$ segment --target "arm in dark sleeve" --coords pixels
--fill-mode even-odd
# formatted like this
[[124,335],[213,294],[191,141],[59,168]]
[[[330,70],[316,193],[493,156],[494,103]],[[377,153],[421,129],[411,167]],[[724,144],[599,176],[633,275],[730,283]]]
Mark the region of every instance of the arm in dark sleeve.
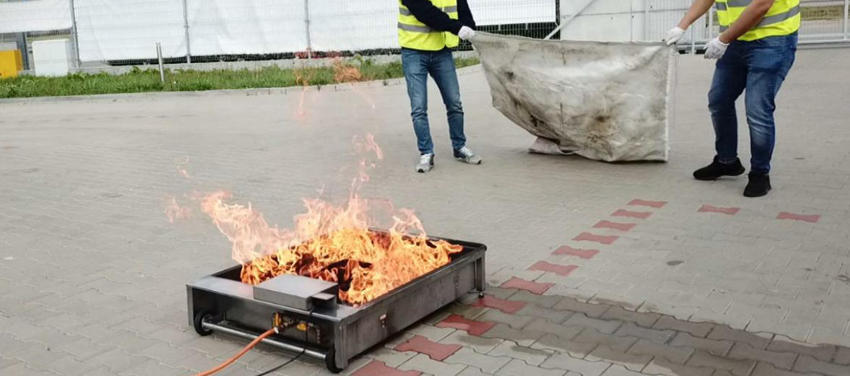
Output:
[[434,30],[451,32],[457,34],[463,25],[460,21],[452,19],[440,9],[436,7],[428,0],[402,0],[402,4],[407,7],[418,20]]
[[476,24],[468,4],[467,0],[458,0],[459,21],[464,25],[469,27],[476,30]]

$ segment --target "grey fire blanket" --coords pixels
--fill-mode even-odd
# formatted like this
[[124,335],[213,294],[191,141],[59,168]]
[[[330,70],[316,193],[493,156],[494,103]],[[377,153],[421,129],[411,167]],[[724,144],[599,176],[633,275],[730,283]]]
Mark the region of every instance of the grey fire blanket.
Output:
[[471,40],[480,57],[491,91],[494,107],[516,124],[539,138],[535,145],[549,144],[561,152],[575,153],[590,159],[606,161],[666,161],[668,157],[668,128],[672,122],[676,56],[674,49],[659,43],[627,43],[548,41],[518,37],[503,36],[480,32]]

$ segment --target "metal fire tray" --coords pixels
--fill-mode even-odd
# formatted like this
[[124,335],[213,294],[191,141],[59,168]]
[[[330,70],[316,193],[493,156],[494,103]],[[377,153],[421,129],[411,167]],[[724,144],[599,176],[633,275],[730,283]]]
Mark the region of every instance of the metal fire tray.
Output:
[[232,267],[187,285],[187,295],[189,322],[200,335],[208,335],[218,331],[252,340],[266,330],[287,322],[286,329],[265,339],[263,343],[323,360],[330,371],[338,372],[347,367],[352,358],[472,291],[480,293],[486,288],[485,273],[485,245],[476,243],[439,238],[432,238],[463,246],[462,252],[453,255],[450,263],[389,292],[375,300],[355,308],[336,298],[336,284],[295,276],[279,276],[256,287],[240,282],[241,266]]

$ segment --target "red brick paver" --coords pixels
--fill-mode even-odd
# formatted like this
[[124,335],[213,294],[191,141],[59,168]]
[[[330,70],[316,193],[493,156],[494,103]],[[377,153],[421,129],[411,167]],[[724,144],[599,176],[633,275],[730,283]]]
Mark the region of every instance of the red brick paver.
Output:
[[583,232],[576,237],[572,240],[579,241],[585,241],[594,242],[606,245],[609,245],[615,242],[619,237],[617,236],[611,236],[599,235],[587,232]]
[[525,302],[500,299],[489,295],[485,295],[484,297],[479,299],[475,301],[472,305],[478,307],[485,307],[497,309],[503,312],[511,314],[515,313],[523,308],[526,304]]
[[812,223],[817,223],[820,219],[820,215],[806,215],[798,214],[787,212],[780,212],[776,219],[785,220],[785,219],[789,220],[802,221]]
[[479,336],[485,333],[495,326],[495,323],[489,322],[470,320],[455,314],[453,314],[436,324],[437,327],[444,328],[452,328],[461,330],[465,330],[468,334]]
[[641,219],[645,219],[649,218],[652,214],[651,212],[632,211],[628,210],[620,209],[611,214],[611,216],[618,217],[636,218]]
[[718,213],[730,215],[736,215],[740,210],[740,208],[734,207],[718,207],[706,204],[697,211],[703,213]]
[[633,206],[645,206],[655,208],[661,208],[665,206],[667,202],[665,201],[651,201],[639,199],[635,199],[628,203],[628,205]]
[[627,232],[633,229],[636,225],[638,224],[634,223],[612,222],[612,221],[603,220],[596,223],[593,227],[596,228],[613,229]]
[[529,267],[529,270],[534,270],[538,271],[551,272],[563,276],[567,276],[579,267],[575,265],[565,265],[555,264],[544,261],[539,261]]
[[561,246],[552,253],[555,255],[564,255],[573,256],[585,259],[590,259],[597,255],[600,251],[596,249],[585,249],[575,248],[568,246]]
[[412,370],[408,371],[401,371],[387,366],[384,362],[374,360],[352,374],[352,376],[417,376],[421,375],[421,372]]
[[554,283],[540,283],[526,280],[515,277],[513,277],[504,283],[499,287],[509,289],[516,289],[528,291],[534,294],[541,295],[553,286],[554,286]]
[[394,347],[396,351],[412,351],[428,355],[432,359],[438,361],[442,361],[450,356],[463,347],[461,345],[453,344],[444,344],[433,342],[422,336],[417,335],[407,341]]

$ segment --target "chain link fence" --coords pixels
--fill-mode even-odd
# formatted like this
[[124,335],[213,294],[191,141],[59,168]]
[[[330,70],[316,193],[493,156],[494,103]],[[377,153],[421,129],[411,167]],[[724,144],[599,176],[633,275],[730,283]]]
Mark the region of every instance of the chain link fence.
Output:
[[[152,64],[157,62],[157,43],[161,46],[164,63],[187,64],[200,69],[199,63],[232,63],[221,67],[245,67],[317,58],[361,55],[378,57],[395,55],[399,51],[396,34],[398,2],[389,0],[330,1],[320,0],[0,0],[0,48],[18,47],[25,51],[32,69],[32,43],[42,39],[68,38],[74,61],[73,68],[86,71],[108,70],[109,66]],[[681,17],[693,0],[468,0],[479,29],[489,32],[539,38],[590,40],[658,41]],[[850,0],[802,0],[803,25],[801,29],[801,44],[849,41],[848,23]],[[716,19],[713,11],[689,29],[683,49],[696,52],[717,33]],[[469,43],[462,43],[460,50],[471,50]]]

